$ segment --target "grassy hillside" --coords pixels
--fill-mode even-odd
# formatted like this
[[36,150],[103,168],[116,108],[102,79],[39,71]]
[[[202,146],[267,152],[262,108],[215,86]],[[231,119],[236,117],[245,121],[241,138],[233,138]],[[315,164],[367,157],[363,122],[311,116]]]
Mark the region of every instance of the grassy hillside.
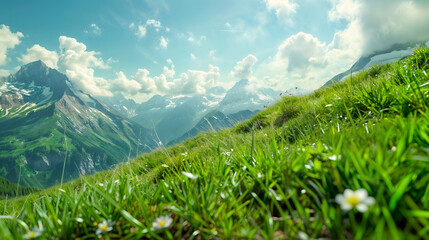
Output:
[[19,186],[18,188],[18,184],[12,183],[6,179],[0,177],[0,199],[5,199],[14,197],[18,195],[19,196],[27,195],[33,192],[39,191],[37,189],[29,187],[25,187]]
[[216,133],[202,134],[181,144],[144,155],[113,170],[78,179],[65,185],[6,202],[0,202],[0,238],[17,239],[33,236],[50,239],[92,239],[98,237],[109,239],[207,239],[253,238],[258,239],[312,239],[317,238],[340,239],[423,239],[429,235],[429,79],[429,49],[421,48],[411,57],[395,64],[376,66],[341,83],[318,90],[309,96],[285,97],[275,105],[233,128]]

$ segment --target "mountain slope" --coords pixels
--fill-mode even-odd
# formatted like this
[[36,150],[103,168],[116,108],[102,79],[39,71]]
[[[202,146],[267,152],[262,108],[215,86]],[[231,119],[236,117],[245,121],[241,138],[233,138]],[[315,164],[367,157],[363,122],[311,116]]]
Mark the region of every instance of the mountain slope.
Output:
[[181,142],[189,138],[196,137],[199,133],[204,132],[214,131],[215,132],[223,129],[230,128],[242,121],[245,121],[257,113],[246,110],[237,113],[226,115],[221,112],[217,111],[210,112],[201,119],[194,127],[179,138],[173,141],[168,144],[170,146]]
[[[4,170],[0,175],[16,183],[21,174],[21,183],[28,186],[44,187],[60,183],[64,161],[66,161],[64,180],[68,180],[108,168],[113,165],[126,160],[140,152],[147,151],[153,146],[151,132],[146,129],[111,112],[100,102],[89,95],[74,90],[65,75],[47,67],[40,60],[24,66],[14,75],[9,76],[0,88],[0,167]],[[19,165],[23,166],[22,172],[19,172]],[[148,146],[139,146],[139,144],[148,144]],[[85,97],[85,102],[78,95]]]
[[359,71],[369,69],[372,65],[387,63],[395,61],[412,55],[413,44],[396,44],[385,50],[375,52],[367,56],[362,57],[355,63],[354,63],[350,69],[346,71],[335,76],[324,84],[322,87],[325,87],[337,82],[341,81],[352,73],[358,73]]

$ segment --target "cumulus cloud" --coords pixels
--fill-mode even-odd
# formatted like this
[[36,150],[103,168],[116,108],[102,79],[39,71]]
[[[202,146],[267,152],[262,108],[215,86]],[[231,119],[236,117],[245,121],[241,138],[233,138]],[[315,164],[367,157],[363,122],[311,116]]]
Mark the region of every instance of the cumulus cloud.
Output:
[[236,78],[241,79],[251,79],[253,74],[253,70],[252,69],[255,64],[258,60],[257,59],[254,55],[250,54],[249,55],[237,63],[237,64],[231,72],[231,75]]
[[83,91],[91,94],[95,96],[110,96],[111,92],[108,90],[109,84],[104,78],[96,77],[94,75],[95,68],[102,69],[107,69],[108,67],[100,57],[98,57],[99,53],[92,51],[87,51],[85,44],[79,42],[75,39],[64,36],[59,36],[59,42],[60,54],[58,64],[58,68],[60,71],[65,73],[75,86]]
[[94,23],[90,25],[89,30],[85,30],[84,32],[88,34],[99,35],[101,35],[102,31],[100,27],[99,27],[95,24]]
[[[159,32],[162,27],[161,22],[153,19],[148,19],[145,24],[141,24],[137,25],[133,22],[129,25],[129,28],[135,31],[135,35],[140,39],[145,37],[147,33],[149,27],[153,28],[156,32]],[[169,28],[168,31],[166,32],[169,32]]]
[[39,60],[42,60],[48,67],[57,69],[57,63],[59,59],[59,57],[56,51],[50,51],[43,47],[37,44],[32,46],[32,47],[27,49],[27,53],[22,55],[21,54],[21,58],[17,58],[24,64],[25,64]]
[[329,13],[329,21],[345,21],[347,24],[345,28],[336,32],[331,42],[327,43],[322,42],[316,37],[306,33],[298,33],[288,38],[280,45],[276,54],[268,61],[261,65],[257,72],[257,76],[269,83],[279,86],[285,89],[296,86],[316,88],[320,86],[333,76],[347,69],[362,56],[366,56],[377,51],[385,50],[397,43],[417,43],[426,42],[429,38],[429,14],[429,2],[422,0],[382,0],[378,1],[368,0],[331,0],[332,8]]
[[160,43],[159,44],[162,49],[167,49],[168,45],[168,39],[167,39],[163,36],[161,36],[160,41]]
[[350,40],[355,37],[357,38],[355,41],[360,43],[360,47],[363,55],[368,55],[375,51],[385,49],[396,43],[420,43],[429,40],[429,13],[429,1],[421,0],[386,0],[382,1],[364,0],[331,0],[333,7],[329,14],[331,20],[345,20],[349,22],[349,27],[336,38]]
[[183,95],[202,94],[217,84],[220,77],[220,71],[217,66],[209,65],[208,71],[190,70],[180,74],[178,77],[175,77],[175,67],[172,63],[170,67],[165,66],[162,73],[160,75],[151,77],[150,72],[146,69],[138,69],[134,77],[128,78],[122,73],[118,74],[117,77],[112,84],[111,90],[116,93],[121,93],[125,96],[139,101],[139,99],[146,99],[155,94]]
[[301,32],[297,34],[292,36],[282,43],[278,49],[278,52],[276,56],[277,60],[281,61],[283,60],[288,71],[307,71],[309,67],[313,66],[322,67],[326,66],[326,52],[327,50],[325,45],[312,35]]
[[295,2],[288,0],[264,0],[268,9],[270,10],[274,10],[278,18],[284,21],[291,22],[291,18],[290,20],[291,15],[296,13],[296,10],[298,6]]
[[8,49],[12,49],[21,42],[20,40],[24,35],[20,32],[12,33],[9,27],[9,26],[4,25],[0,25],[0,65],[2,65],[6,64],[7,60],[7,53]]
[[134,94],[138,93],[141,88],[141,85],[135,80],[131,80],[127,78],[125,74],[121,71],[118,73],[116,73],[117,78],[113,80],[112,84],[111,85],[111,89],[117,92],[124,92],[132,94]]

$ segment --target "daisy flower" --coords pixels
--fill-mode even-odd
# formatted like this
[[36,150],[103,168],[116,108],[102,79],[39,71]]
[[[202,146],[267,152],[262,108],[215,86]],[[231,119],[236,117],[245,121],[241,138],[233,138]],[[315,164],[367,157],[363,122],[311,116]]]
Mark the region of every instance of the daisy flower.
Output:
[[167,216],[162,216],[155,219],[152,224],[152,229],[155,230],[159,230],[165,228],[167,228],[171,226],[173,220],[172,219],[170,216],[166,215]]
[[96,232],[97,235],[101,235],[105,234],[110,231],[112,230],[111,223],[107,221],[104,218],[102,222],[98,224],[98,228]]
[[41,236],[42,229],[36,228],[32,228],[34,229],[29,231],[23,236],[25,240],[26,239],[34,239],[39,237],[40,236]]
[[369,206],[373,205],[375,203],[375,199],[372,197],[370,197],[365,189],[359,189],[355,191],[348,189],[346,189],[343,194],[338,194],[335,199],[338,204],[340,204],[342,210],[347,211],[351,210],[352,208],[356,208],[358,211],[363,212],[367,211]]

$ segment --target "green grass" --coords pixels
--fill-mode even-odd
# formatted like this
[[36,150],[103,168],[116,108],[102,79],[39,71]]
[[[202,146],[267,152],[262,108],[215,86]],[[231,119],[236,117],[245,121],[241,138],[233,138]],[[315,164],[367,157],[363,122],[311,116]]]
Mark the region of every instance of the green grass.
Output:
[[[39,233],[41,239],[93,239],[99,237],[106,239],[207,239],[241,239],[325,238],[330,239],[423,239],[429,236],[429,91],[427,71],[429,71],[429,49],[418,48],[413,56],[397,63],[375,67],[351,77],[344,82],[318,90],[307,96],[284,98],[275,105],[233,128],[216,133],[206,133],[167,149],[163,148],[108,171],[80,178],[63,185],[62,189],[55,187],[28,196],[0,202],[0,239],[20,239],[32,229]],[[365,189],[376,202],[363,213],[356,210],[343,211],[335,199],[337,194],[342,194],[347,189]],[[152,228],[152,224],[159,216],[167,216],[173,220],[171,225],[161,229]],[[104,221],[112,228],[97,235],[98,224]]]

